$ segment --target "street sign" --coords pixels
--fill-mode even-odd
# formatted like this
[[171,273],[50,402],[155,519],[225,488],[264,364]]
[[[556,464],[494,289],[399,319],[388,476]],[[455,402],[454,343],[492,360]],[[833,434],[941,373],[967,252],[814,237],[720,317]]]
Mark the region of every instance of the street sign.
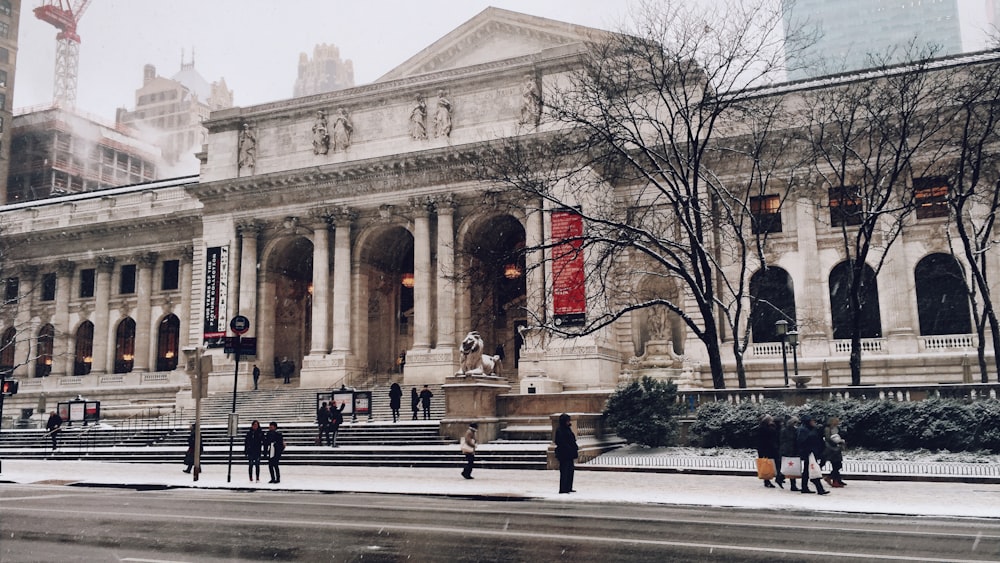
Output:
[[238,335],[242,335],[248,331],[250,327],[250,320],[245,316],[241,315],[237,315],[231,320],[230,325],[231,330]]

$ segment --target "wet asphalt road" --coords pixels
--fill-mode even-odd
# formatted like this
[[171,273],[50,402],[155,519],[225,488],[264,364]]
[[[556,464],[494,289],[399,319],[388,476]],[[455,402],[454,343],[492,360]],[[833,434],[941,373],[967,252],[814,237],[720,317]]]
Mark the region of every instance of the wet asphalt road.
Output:
[[886,516],[532,500],[339,493],[175,489],[147,490],[39,485],[0,485],[0,562],[43,561],[355,561],[362,562],[513,561],[632,562],[701,561],[1000,561],[1000,520]]

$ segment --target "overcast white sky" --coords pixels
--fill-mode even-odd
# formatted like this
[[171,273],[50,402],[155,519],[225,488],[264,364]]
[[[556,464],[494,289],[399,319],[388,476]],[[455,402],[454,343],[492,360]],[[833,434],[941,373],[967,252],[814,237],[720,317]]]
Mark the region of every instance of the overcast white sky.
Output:
[[[284,0],[93,0],[78,28],[81,39],[77,108],[112,121],[117,107],[134,108],[134,91],[141,86],[143,64],[155,64],[158,74],[169,77],[180,69],[182,48],[188,61],[195,49],[195,67],[208,82],[223,78],[233,91],[236,105],[245,106],[291,97],[300,52],[311,54],[316,43],[337,44],[342,58],[353,60],[356,84],[368,84],[489,6],[605,29],[618,29],[631,0]],[[41,0],[22,0],[14,108],[49,104],[52,99],[56,28],[35,18],[33,10]]]

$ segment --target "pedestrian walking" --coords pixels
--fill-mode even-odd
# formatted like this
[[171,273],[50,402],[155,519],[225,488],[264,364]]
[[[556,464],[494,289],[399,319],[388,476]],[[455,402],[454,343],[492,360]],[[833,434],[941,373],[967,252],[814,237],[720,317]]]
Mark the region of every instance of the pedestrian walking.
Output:
[[419,395],[423,412],[423,419],[428,421],[431,417],[430,415],[431,399],[433,395],[428,386],[428,385],[424,385]]
[[[783,476],[788,478],[790,482],[790,490],[797,493],[800,489],[796,485],[797,478],[801,476],[801,463],[799,460],[797,446],[796,442],[797,438],[797,430],[800,423],[798,417],[790,416],[785,421],[779,434],[779,454],[781,461],[781,471]],[[790,467],[787,463],[794,463],[794,468]],[[792,469],[795,469],[795,473],[792,473]]]
[[249,478],[251,482],[259,482],[260,470],[260,463],[265,435],[261,428],[258,420],[253,420],[250,427],[245,436],[244,441],[244,454],[248,462],[248,468]]
[[254,390],[258,390],[258,384],[260,376],[260,370],[258,366],[254,363],[252,373],[254,388]]
[[[823,488],[821,476],[810,475],[810,459],[817,460],[822,456],[824,448],[823,439],[814,419],[807,414],[800,417],[801,422],[796,435],[796,445],[799,457],[802,461],[802,484],[801,493],[811,493],[815,492],[821,495],[830,493]],[[810,490],[808,486],[809,481],[813,483],[815,491]]]
[[399,418],[399,413],[401,406],[401,398],[403,393],[399,384],[394,382],[390,387],[389,396],[390,408],[392,412],[393,422],[397,422]]
[[576,492],[573,486],[575,467],[575,461],[578,457],[578,447],[575,435],[572,430],[570,414],[564,413],[560,415],[554,438],[555,446],[555,455],[559,463],[560,479],[559,494]]
[[268,468],[271,479],[268,483],[273,484],[280,483],[280,459],[285,449],[285,444],[282,433],[278,429],[277,423],[273,421],[269,423],[269,429],[264,439],[264,450],[268,457]]
[[52,450],[55,451],[58,446],[58,436],[61,430],[62,418],[54,409],[50,414],[46,424],[47,432],[51,440]]
[[412,420],[417,420],[420,406],[420,398],[418,394],[417,390],[414,386],[411,390],[411,398]]
[[331,445],[330,432],[330,427],[332,416],[332,414],[326,402],[322,402],[320,407],[317,410],[316,422],[318,427],[318,434],[316,440],[316,445],[322,445],[324,442],[324,436],[327,445]]
[[331,416],[329,426],[331,436],[328,445],[335,448],[338,447],[336,443],[338,433],[340,428],[344,421],[343,412],[347,404],[342,402],[338,408],[333,408],[331,411]]
[[[766,414],[761,417],[760,424],[758,428],[757,445],[757,453],[758,459],[764,459],[771,460],[774,466],[775,472],[775,480],[780,487],[783,488],[784,476],[780,473],[779,446],[779,432],[772,416]],[[775,488],[770,479],[764,479],[764,487],[769,488]]]
[[461,474],[466,479],[473,479],[472,474],[474,463],[477,444],[477,439],[478,423],[472,422],[461,440],[461,450],[466,459],[466,464]]
[[204,452],[204,440],[197,440],[195,425],[191,423],[189,435],[187,441],[187,449],[185,454],[184,463],[187,467],[182,471],[185,473],[191,473],[192,469],[196,466],[195,454],[196,442],[198,442],[198,459],[199,463],[196,469],[196,475],[201,472],[200,465],[200,460]]
[[825,479],[830,486],[836,488],[840,488],[846,486],[842,478],[841,472],[843,461],[843,448],[846,447],[846,443],[841,434],[839,417],[829,417],[827,425],[824,431],[824,446],[823,459],[830,462],[831,466],[831,472]]

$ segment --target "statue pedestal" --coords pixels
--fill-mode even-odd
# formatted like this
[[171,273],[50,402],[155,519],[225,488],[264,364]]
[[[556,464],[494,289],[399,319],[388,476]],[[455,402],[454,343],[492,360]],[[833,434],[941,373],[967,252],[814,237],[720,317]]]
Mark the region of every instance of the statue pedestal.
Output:
[[477,422],[479,426],[477,435],[480,442],[485,443],[496,438],[499,432],[499,419],[497,418],[496,399],[498,395],[510,393],[511,387],[504,378],[492,376],[457,376],[446,378],[443,387],[446,399],[446,414],[440,425],[440,434],[456,440],[463,436],[470,422]]
[[564,390],[562,381],[552,379],[545,377],[535,375],[522,378],[520,382],[520,394],[539,394],[560,393]]
[[680,368],[684,362],[674,351],[673,341],[653,340],[646,343],[645,352],[639,359],[638,365],[640,369],[673,368]]

